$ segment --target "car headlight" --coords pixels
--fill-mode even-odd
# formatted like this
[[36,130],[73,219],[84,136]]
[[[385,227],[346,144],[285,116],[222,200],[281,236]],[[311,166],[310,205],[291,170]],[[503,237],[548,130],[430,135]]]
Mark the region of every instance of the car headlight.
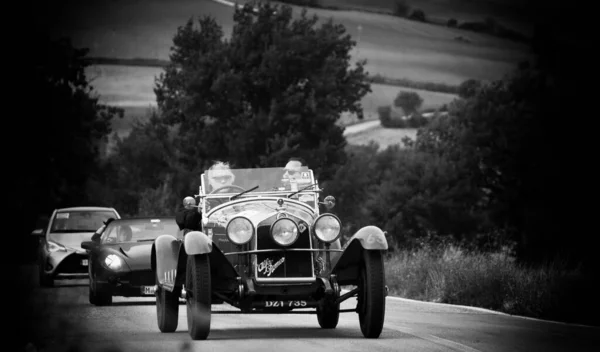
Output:
[[121,269],[123,265],[123,260],[116,255],[112,254],[110,254],[105,258],[104,262],[106,266],[110,269],[117,271]]
[[50,252],[65,251],[66,251],[66,248],[63,246],[54,242],[50,241],[48,241],[48,249]]
[[251,221],[246,218],[242,217],[236,217],[229,222],[226,228],[226,234],[229,240],[234,243],[238,245],[242,245],[247,243],[251,240],[254,233],[254,227]]
[[286,218],[281,218],[273,223],[271,227],[271,236],[275,242],[282,246],[290,246],[298,239],[299,233],[298,227],[296,223],[290,219]]
[[323,214],[316,220],[313,226],[315,234],[320,241],[327,243],[331,243],[338,239],[340,235],[341,231],[341,223],[339,219],[336,215],[330,214]]

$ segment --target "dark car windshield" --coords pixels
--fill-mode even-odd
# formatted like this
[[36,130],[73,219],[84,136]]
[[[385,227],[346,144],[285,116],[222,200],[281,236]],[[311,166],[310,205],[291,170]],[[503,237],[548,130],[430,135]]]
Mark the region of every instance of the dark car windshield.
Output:
[[142,242],[146,241],[151,242],[159,236],[165,234],[177,237],[179,229],[174,218],[149,218],[147,219],[122,219],[113,221],[108,225],[101,237],[101,242],[104,243]]
[[76,211],[66,211],[57,213],[52,223],[51,232],[59,233],[78,232],[94,232],[104,224],[102,223],[110,218],[117,218],[117,214],[111,211],[88,211],[78,210]]

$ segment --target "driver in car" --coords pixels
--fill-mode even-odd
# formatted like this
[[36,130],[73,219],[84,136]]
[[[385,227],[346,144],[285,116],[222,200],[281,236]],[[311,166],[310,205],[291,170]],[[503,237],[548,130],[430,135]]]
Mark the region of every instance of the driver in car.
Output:
[[235,176],[232,172],[229,165],[226,163],[218,161],[209,168],[207,172],[210,187],[209,192],[212,192],[220,188],[224,188],[216,193],[226,192],[229,190],[223,187],[232,185],[235,180]]

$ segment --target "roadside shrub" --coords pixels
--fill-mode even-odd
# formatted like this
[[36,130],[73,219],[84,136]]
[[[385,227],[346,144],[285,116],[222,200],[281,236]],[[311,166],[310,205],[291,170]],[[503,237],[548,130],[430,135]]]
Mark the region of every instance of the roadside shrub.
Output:
[[400,17],[407,18],[410,13],[411,7],[408,3],[408,2],[404,0],[399,0],[401,1],[396,1],[394,5],[393,14],[398,17]]
[[424,117],[419,113],[412,113],[406,120],[406,126],[410,128],[418,128],[424,126],[429,122],[428,118]]
[[378,113],[380,121],[382,126],[387,127],[391,119],[391,106],[387,105],[389,106],[382,106],[378,107]]
[[412,20],[423,22],[426,22],[426,17],[424,11],[420,9],[416,9],[414,10],[413,10],[409,17]]
[[447,27],[456,28],[458,25],[458,21],[456,19],[452,18],[450,19],[449,19],[447,23]]

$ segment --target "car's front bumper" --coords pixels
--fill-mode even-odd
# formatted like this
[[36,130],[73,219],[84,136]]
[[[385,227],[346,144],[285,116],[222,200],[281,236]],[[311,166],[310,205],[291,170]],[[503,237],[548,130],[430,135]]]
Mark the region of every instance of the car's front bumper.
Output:
[[43,269],[45,274],[53,276],[56,279],[84,278],[88,277],[88,255],[85,251],[81,252],[81,251],[68,250],[66,251],[47,252],[43,262]]
[[[150,296],[154,296],[155,280],[155,274],[151,269],[135,271],[115,272],[103,268],[98,270],[96,276],[97,284],[101,285],[111,291],[113,295],[129,297]],[[152,291],[148,293],[145,293],[144,287],[149,287]]]

